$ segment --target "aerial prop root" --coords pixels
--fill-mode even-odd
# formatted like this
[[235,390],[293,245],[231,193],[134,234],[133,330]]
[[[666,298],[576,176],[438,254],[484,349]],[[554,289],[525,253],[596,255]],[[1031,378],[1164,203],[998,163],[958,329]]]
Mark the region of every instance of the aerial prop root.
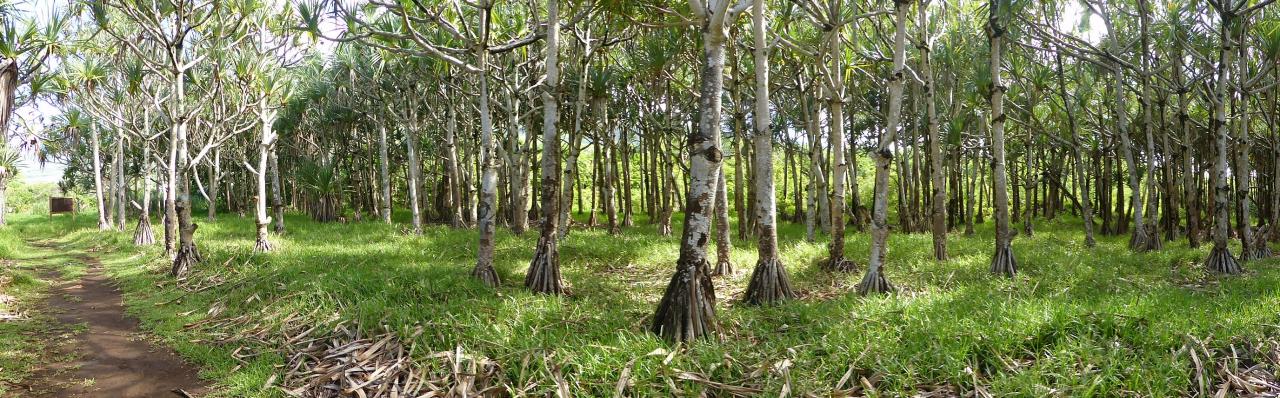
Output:
[[565,293],[560,274],[560,269],[557,246],[549,239],[540,238],[536,252],[525,278],[525,286],[533,292],[559,295]]
[[751,305],[766,305],[778,302],[794,299],[795,295],[784,266],[779,258],[761,258],[757,263],[743,299],[744,303]]
[[997,244],[997,248],[992,260],[991,267],[991,272],[995,274],[1001,275],[1012,278],[1017,274],[1017,262],[1015,257],[1009,244]]
[[896,290],[887,280],[884,276],[880,267],[870,267],[864,277],[857,287],[858,294],[864,296],[875,293],[890,293]]
[[718,338],[720,329],[716,320],[714,286],[706,269],[710,265],[705,259],[698,261],[681,258],[678,262],[678,270],[672,277],[654,315],[651,327],[652,332],[669,341],[684,342],[707,338]]
[[1230,252],[1226,246],[1214,246],[1206,263],[1206,268],[1213,272],[1221,274],[1238,274],[1244,272],[1236,258]]

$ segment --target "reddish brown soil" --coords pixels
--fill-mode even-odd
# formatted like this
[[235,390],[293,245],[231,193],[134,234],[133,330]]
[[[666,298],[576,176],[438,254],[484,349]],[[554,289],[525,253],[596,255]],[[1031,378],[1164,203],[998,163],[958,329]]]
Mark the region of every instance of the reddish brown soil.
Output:
[[198,377],[196,368],[186,363],[170,349],[153,343],[140,331],[136,320],[124,314],[121,294],[101,271],[101,264],[95,259],[81,256],[78,260],[88,265],[87,273],[79,281],[64,281],[53,287],[45,307],[53,312],[63,331],[77,331],[60,347],[57,358],[74,358],[64,362],[51,364],[29,384],[33,390],[26,396],[43,397],[149,397],[179,397],[178,389],[196,397],[209,390]]

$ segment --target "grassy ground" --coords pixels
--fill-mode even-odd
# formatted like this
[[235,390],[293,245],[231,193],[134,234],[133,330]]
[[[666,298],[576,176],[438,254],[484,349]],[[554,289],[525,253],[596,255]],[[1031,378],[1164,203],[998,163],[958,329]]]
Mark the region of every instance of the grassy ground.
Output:
[[[894,295],[864,298],[851,293],[861,274],[831,274],[815,270],[826,244],[803,242],[803,226],[785,225],[781,233],[783,256],[803,299],[771,308],[742,307],[736,301],[746,286],[756,254],[749,244],[738,244],[732,254],[738,274],[716,281],[724,340],[675,348],[646,332],[647,323],[678,256],[676,237],[661,237],[642,220],[617,238],[598,230],[575,231],[561,246],[564,275],[573,292],[569,297],[545,297],[523,291],[521,282],[537,233],[515,236],[500,228],[496,264],[505,286],[490,290],[467,277],[474,260],[475,231],[432,226],[420,237],[405,235],[400,227],[369,223],[320,225],[291,215],[288,235],[276,238],[278,252],[253,255],[252,220],[224,214],[215,222],[202,222],[197,237],[206,259],[186,282],[173,282],[154,248],[133,249],[129,233],[98,233],[91,217],[50,222],[41,217],[15,217],[11,231],[23,237],[54,239],[58,244],[97,253],[125,291],[129,311],[183,354],[206,366],[203,376],[219,381],[227,396],[280,397],[279,390],[264,386],[285,359],[270,349],[275,340],[241,339],[236,336],[268,335],[293,325],[351,321],[372,329],[381,324],[406,336],[422,325],[414,355],[425,368],[444,366],[431,353],[457,350],[496,361],[503,382],[536,396],[553,390],[556,372],[581,396],[609,396],[628,367],[632,393],[639,396],[694,395],[708,385],[690,379],[705,377],[724,384],[762,389],[770,396],[787,387],[793,392],[830,395],[847,376],[843,389],[866,382],[885,395],[897,395],[941,385],[1013,396],[1182,396],[1193,387],[1192,358],[1179,350],[1192,340],[1221,346],[1276,337],[1280,325],[1280,267],[1272,260],[1249,263],[1247,275],[1221,278],[1205,274],[1199,266],[1208,249],[1191,250],[1180,240],[1153,254],[1133,254],[1125,248],[1126,237],[1100,237],[1098,248],[1084,249],[1078,221],[1041,221],[1034,237],[1018,237],[1013,245],[1023,273],[1011,281],[987,273],[992,243],[989,223],[975,237],[951,236],[951,261],[930,261],[930,236],[891,234],[887,276],[902,290]],[[849,236],[849,258],[859,261],[868,251],[866,234]]]

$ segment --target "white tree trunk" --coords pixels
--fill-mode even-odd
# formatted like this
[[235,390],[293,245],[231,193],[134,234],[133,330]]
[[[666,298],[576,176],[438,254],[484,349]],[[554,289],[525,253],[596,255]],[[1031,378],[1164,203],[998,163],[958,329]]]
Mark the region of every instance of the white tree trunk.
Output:
[[1001,74],[1002,59],[1001,48],[1005,31],[999,20],[997,5],[1000,0],[992,0],[990,8],[989,31],[991,84],[990,93],[992,141],[992,168],[994,217],[996,222],[995,252],[991,265],[991,272],[1011,277],[1017,273],[1017,264],[1011,246],[1012,235],[1010,229],[1007,175],[1005,164],[1005,149],[1003,95],[1006,89],[1003,85]]
[[[482,168],[480,179],[480,192],[476,218],[478,231],[477,262],[472,274],[488,286],[494,287],[499,284],[499,279],[493,267],[497,177],[496,160],[496,145],[490,113],[488,75],[488,56],[487,43],[481,43],[477,50],[480,73],[479,80],[479,107],[481,131],[479,161]],[[486,38],[489,27],[486,21],[484,28]],[[488,21],[490,17],[486,15],[483,20]],[[492,12],[486,8],[484,14]]]
[[390,224],[392,221],[392,209],[391,184],[389,170],[389,160],[386,127],[384,123],[379,123],[378,131],[379,133],[379,171],[381,194],[381,216],[384,223]]
[[95,196],[98,215],[98,224],[99,230],[109,230],[111,227],[106,218],[107,214],[102,176],[102,168],[100,134],[96,125],[92,123],[89,127],[91,135],[91,147],[93,159],[93,167],[95,190]]
[[[758,239],[758,259],[744,297],[744,302],[756,305],[768,304],[795,298],[786,269],[779,256],[776,226],[776,205],[773,175],[773,138],[771,128],[768,49],[766,38],[764,0],[754,0],[753,5],[754,66],[755,78],[754,130],[753,135],[754,157],[752,164],[755,176],[755,209],[760,231]],[[742,158],[738,157],[736,163],[741,164]]]

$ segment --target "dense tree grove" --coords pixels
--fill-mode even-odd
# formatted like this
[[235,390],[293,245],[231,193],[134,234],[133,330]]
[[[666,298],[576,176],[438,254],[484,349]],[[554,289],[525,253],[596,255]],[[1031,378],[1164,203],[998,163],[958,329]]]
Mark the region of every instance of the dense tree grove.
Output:
[[[573,294],[562,275],[558,239],[586,227],[623,235],[637,223],[652,223],[667,235],[679,224],[679,258],[649,326],[654,333],[676,342],[716,336],[718,300],[764,305],[797,298],[778,250],[778,223],[804,223],[810,241],[828,242],[828,256],[815,266],[828,272],[864,272],[857,294],[893,293],[890,234],[931,234],[933,260],[948,259],[948,233],[970,234],[990,216],[996,225],[990,267],[993,277],[1013,277],[1032,263],[1018,262],[1016,237],[1034,234],[1036,220],[1082,217],[1080,240],[1091,248],[1097,235],[1126,235],[1134,252],[1158,251],[1171,240],[1213,244],[1203,267],[1224,274],[1240,274],[1251,260],[1272,256],[1268,245],[1280,238],[1280,9],[1270,0],[1053,0],[739,0],[338,1],[334,0],[77,0],[56,11],[51,22],[6,20],[0,47],[0,133],[22,140],[22,149],[69,165],[63,185],[94,192],[100,228],[123,230],[136,218],[136,245],[163,244],[178,279],[197,267],[218,267],[202,261],[197,208],[212,219],[232,212],[255,219],[253,251],[271,252],[275,235],[286,233],[285,212],[304,213],[317,222],[402,222],[404,234],[420,234],[427,223],[477,231],[471,275],[488,286],[503,284],[493,266],[496,230],[540,234],[523,285],[539,294]],[[743,297],[717,297],[713,278],[738,269],[727,255],[733,245],[755,245],[759,255]],[[12,117],[14,107],[37,103],[56,105],[60,115],[38,128]],[[14,168],[11,154],[0,153],[0,224],[4,223],[4,183]],[[847,233],[870,234],[870,254],[845,251]],[[863,172],[873,173],[868,191],[858,184]]]

